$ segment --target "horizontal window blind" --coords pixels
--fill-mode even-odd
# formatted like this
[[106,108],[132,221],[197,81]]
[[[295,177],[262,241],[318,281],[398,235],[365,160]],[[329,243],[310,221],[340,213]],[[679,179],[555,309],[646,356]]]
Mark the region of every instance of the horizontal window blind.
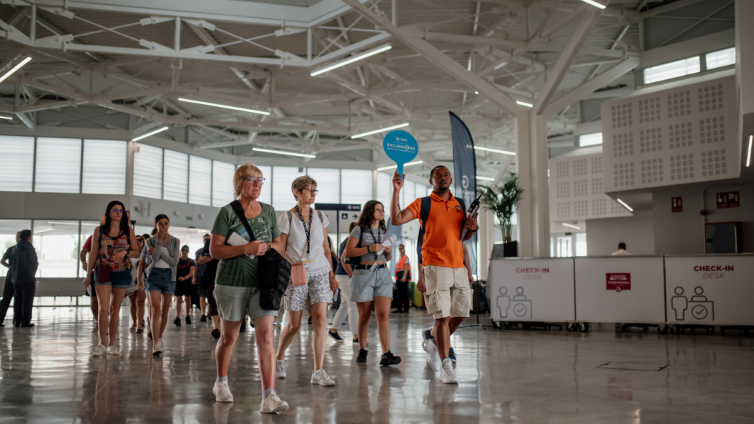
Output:
[[262,171],[263,177],[265,181],[261,189],[260,197],[257,200],[260,202],[272,205],[272,166],[262,166],[256,165]]
[[372,177],[373,171],[367,170],[341,169],[341,178],[344,183],[342,187],[341,194],[342,203],[347,204],[361,204],[362,206],[368,201],[374,199]]
[[210,206],[211,204],[212,174],[212,160],[192,155],[191,154],[189,162],[190,171],[189,176],[189,203]]
[[317,182],[317,188],[319,191],[315,199],[316,203],[332,203],[336,204],[340,203],[340,193],[341,189],[340,178],[340,169],[315,168],[307,168],[307,174]]
[[35,175],[35,192],[80,193],[81,169],[81,159],[82,139],[47,138],[39,137],[37,141]]
[[0,136],[0,175],[0,191],[28,192],[32,192],[32,187],[34,167],[34,137]]
[[163,176],[164,180],[163,199],[166,200],[180,202],[187,202],[188,190],[188,155],[183,153],[177,152],[170,150],[164,150],[164,172]]
[[213,161],[213,171],[212,182],[213,186],[212,199],[212,206],[217,207],[222,207],[232,202],[235,198],[234,194],[233,179],[236,167],[232,164],[219,161]]
[[275,166],[273,168],[274,190],[272,194],[272,199],[274,208],[279,211],[285,211],[291,209],[297,204],[291,190],[291,185],[294,180],[300,176],[304,175],[304,172],[299,172],[297,167],[287,167]]
[[162,199],[162,181],[163,175],[162,171],[163,163],[163,149],[141,144],[140,151],[134,154],[133,195],[151,198]]
[[127,143],[123,141],[101,140],[84,140],[84,155],[82,189],[82,193],[99,194],[125,194],[126,184]]

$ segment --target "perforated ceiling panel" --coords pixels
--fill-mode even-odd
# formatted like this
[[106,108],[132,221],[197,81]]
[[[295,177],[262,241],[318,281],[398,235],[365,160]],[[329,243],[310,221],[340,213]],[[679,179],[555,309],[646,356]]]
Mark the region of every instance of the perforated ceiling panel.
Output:
[[602,103],[603,135],[603,165],[605,169],[604,192],[611,192],[732,178],[740,175],[740,161],[734,155],[738,154],[735,137],[737,124],[735,85],[735,77],[729,76],[665,90],[655,90],[649,94],[639,94]]
[[[550,218],[552,222],[581,221],[588,219],[618,217],[632,215],[603,192],[603,171],[601,147],[588,147],[589,151],[594,153],[584,154],[577,151],[550,160],[549,165],[551,170],[550,183]],[[636,177],[633,168],[633,164],[626,166],[624,178],[628,181],[633,181]],[[613,168],[606,168],[611,173]]]

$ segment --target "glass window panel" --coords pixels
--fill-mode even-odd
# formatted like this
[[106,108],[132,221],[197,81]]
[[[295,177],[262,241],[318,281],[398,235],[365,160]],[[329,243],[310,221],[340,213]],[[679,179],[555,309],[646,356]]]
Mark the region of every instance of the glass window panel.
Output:
[[290,167],[274,166],[272,170],[274,183],[274,190],[272,194],[272,206],[278,211],[285,211],[291,209],[297,204],[291,190],[291,185],[294,180],[300,176],[305,175],[303,172],[299,172],[297,167]]
[[[31,230],[31,220],[14,220],[0,219],[0,256],[4,255],[7,249],[16,245],[16,233],[22,230],[27,229]],[[6,276],[8,268],[0,265],[0,276]]]
[[340,203],[340,169],[314,168],[307,168],[307,174],[317,182],[317,188],[319,192],[316,197],[316,203],[329,203],[336,204]]
[[189,185],[189,203],[210,206],[211,204],[212,174],[212,160],[192,155],[189,160],[190,173],[189,176],[190,180]]
[[181,247],[185,245],[189,245],[189,258],[195,259],[195,252],[204,246],[203,238],[204,234],[210,233],[210,230],[193,228],[171,226],[169,230],[170,234],[179,239]]
[[101,194],[125,194],[126,182],[127,143],[123,141],[103,140],[84,140],[84,155],[83,170],[82,193]]
[[403,203],[400,205],[401,209],[404,209],[417,198],[416,193],[416,185],[413,181],[404,181],[404,186],[401,191],[404,196]]
[[0,191],[31,192],[34,168],[33,164],[34,158],[34,137],[0,136],[0,175]]
[[39,137],[37,141],[35,175],[35,192],[80,193],[81,161],[81,139],[45,138]]
[[598,133],[586,134],[579,136],[579,146],[583,147],[587,146],[600,145],[603,143],[602,136],[602,132]]
[[576,243],[575,247],[576,252],[576,256],[587,256],[587,242],[586,233],[576,233]]
[[734,46],[730,48],[706,54],[705,58],[706,62],[707,69],[714,69],[735,64],[736,62],[736,51]]
[[[95,228],[100,225],[100,221],[81,221],[81,226],[79,238],[78,253],[79,255],[89,237],[93,236]],[[83,264],[79,260],[78,271],[78,276],[84,278]]]
[[[363,205],[370,200],[374,199],[372,175],[373,171],[369,170],[341,169],[341,179],[343,182],[341,189],[341,195],[342,203],[347,204],[358,204]],[[389,201],[385,204],[389,205]]]
[[699,56],[689,58],[644,69],[644,82],[648,84],[700,72],[700,60]]
[[212,206],[217,207],[222,207],[235,200],[233,183],[233,179],[236,167],[232,164],[219,161],[213,161],[213,171],[212,182],[213,186],[212,191]]
[[265,182],[262,188],[258,201],[264,203],[272,205],[272,166],[262,166],[256,165],[262,172]]
[[162,199],[162,182],[163,174],[162,170],[163,164],[163,149],[151,146],[139,144],[140,151],[134,154],[133,195],[151,198]]
[[[392,186],[391,175],[383,172],[377,172],[377,199],[385,205],[389,205],[391,201],[392,197]],[[351,203],[349,202],[343,202],[346,203]]]
[[428,195],[427,186],[424,184],[417,183],[416,186],[416,196],[417,198],[421,197],[425,197]]
[[189,155],[182,153],[169,150],[164,150],[164,182],[163,199],[166,200],[181,202],[187,202],[188,190],[188,165]]
[[33,243],[38,256],[39,264],[36,276],[44,278],[78,277],[78,259],[80,251],[78,246],[79,236],[79,221],[54,220],[34,220]]

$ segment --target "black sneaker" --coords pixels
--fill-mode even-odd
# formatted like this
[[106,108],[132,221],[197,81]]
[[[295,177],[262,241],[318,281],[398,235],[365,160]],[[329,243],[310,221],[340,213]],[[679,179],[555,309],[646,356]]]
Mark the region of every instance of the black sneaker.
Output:
[[308,325],[310,326],[314,325],[312,323],[312,318],[311,315],[308,319]]
[[359,340],[357,336],[354,340],[353,338],[353,343],[354,345],[358,345],[359,344]]
[[423,331],[423,339],[426,340],[432,340],[433,338],[431,334],[431,329]]
[[381,358],[380,365],[384,366],[395,365],[399,364],[401,362],[401,358],[393,355],[391,351],[388,351],[383,354],[382,354]]
[[452,347],[450,347],[449,350],[449,357],[454,364],[457,362],[456,357],[456,356]]
[[148,333],[148,338],[151,339],[152,339],[152,336],[151,329]]
[[200,322],[206,322],[207,320],[207,319],[206,315],[202,314],[200,318]]
[[176,317],[173,322],[176,326],[181,326],[181,322],[180,318]]
[[213,329],[211,333],[212,337],[216,338],[214,339],[219,339],[221,334],[219,329]]
[[185,318],[186,324],[189,325],[191,324],[191,320],[190,316],[187,315]]
[[337,342],[343,342],[343,339],[339,336],[338,332],[336,332],[328,331],[328,335],[332,338]]
[[244,320],[240,328],[240,333],[245,333],[247,325],[245,320]]
[[364,363],[368,360],[367,359],[368,350],[364,349],[360,349],[359,352],[356,362],[363,363]]

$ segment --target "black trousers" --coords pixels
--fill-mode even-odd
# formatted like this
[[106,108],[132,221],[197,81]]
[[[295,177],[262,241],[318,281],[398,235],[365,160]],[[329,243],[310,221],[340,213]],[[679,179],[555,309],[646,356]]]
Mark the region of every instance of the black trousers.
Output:
[[[3,323],[10,305],[12,299],[14,295],[14,286],[10,278],[6,277],[2,296],[2,300],[0,300],[0,324]],[[14,313],[14,318],[13,323],[15,324],[17,318]]]
[[15,316],[18,321],[16,323],[20,322],[21,325],[27,325],[31,323],[33,302],[36,288],[36,281],[33,280],[25,283],[14,283],[15,292],[14,307]]
[[402,282],[398,281],[396,284],[397,296],[397,309],[400,311],[409,311],[409,295],[408,297],[409,286],[408,282]]

